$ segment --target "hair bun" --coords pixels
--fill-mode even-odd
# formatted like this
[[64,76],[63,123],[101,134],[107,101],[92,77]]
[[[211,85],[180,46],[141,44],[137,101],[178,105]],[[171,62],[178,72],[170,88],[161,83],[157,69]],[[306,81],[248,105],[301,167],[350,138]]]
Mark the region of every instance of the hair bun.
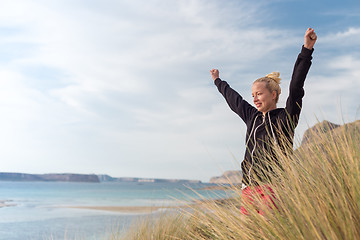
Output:
[[266,75],[267,78],[269,78],[273,80],[278,84],[280,84],[281,77],[280,79],[279,75],[280,77],[280,73],[278,72],[273,72],[271,73]]

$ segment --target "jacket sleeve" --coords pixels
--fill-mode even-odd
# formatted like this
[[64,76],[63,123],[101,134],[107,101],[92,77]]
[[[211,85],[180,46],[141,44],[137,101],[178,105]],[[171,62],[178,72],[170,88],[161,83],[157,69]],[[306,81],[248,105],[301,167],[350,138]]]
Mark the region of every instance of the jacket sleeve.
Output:
[[255,107],[251,106],[248,102],[244,100],[240,94],[230,87],[228,83],[226,81],[222,81],[219,77],[214,82],[217,87],[219,91],[224,97],[232,111],[233,111],[240,116],[245,123],[249,123],[248,122],[253,114],[258,111]]
[[287,100],[285,109],[290,116],[293,121],[297,122],[301,111],[302,103],[302,99],[305,93],[304,90],[304,84],[306,77],[311,65],[312,53],[314,49],[310,50],[302,46],[301,54],[299,54],[294,67],[292,77],[289,88],[289,95]]

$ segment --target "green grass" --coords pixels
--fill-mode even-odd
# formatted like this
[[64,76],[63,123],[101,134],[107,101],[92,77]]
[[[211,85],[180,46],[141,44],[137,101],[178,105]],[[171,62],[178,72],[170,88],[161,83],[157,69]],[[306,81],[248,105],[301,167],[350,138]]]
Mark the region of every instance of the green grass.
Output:
[[[276,173],[276,181],[271,185],[277,200],[278,209],[263,208],[265,216],[259,215],[253,205],[249,206],[244,205],[250,214],[246,217],[240,213],[241,199],[241,191],[234,186],[232,190],[234,197],[220,203],[216,201],[209,200],[197,205],[191,205],[181,210],[165,212],[160,217],[144,219],[140,222],[134,223],[125,236],[112,239],[162,239],[215,239],[297,239],[360,239],[360,120],[352,124],[340,127],[331,132],[323,128],[314,132],[309,143],[297,149],[294,153],[286,156],[278,149],[278,155],[283,169],[279,169],[276,165],[270,165]],[[255,204],[261,205],[259,199],[255,199]]]

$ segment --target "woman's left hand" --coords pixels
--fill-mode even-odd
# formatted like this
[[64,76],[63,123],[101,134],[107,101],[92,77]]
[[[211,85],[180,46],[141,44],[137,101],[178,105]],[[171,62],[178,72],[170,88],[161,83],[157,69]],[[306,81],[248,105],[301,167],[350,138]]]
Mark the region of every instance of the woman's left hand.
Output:
[[312,28],[308,28],[305,34],[304,41],[304,47],[308,49],[312,50],[314,46],[317,39],[317,35],[316,34]]

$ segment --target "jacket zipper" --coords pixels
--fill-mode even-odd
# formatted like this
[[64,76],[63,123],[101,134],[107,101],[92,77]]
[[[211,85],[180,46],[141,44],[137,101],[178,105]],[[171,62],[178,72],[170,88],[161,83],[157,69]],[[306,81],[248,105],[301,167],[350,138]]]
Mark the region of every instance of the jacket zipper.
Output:
[[253,156],[256,146],[256,132],[259,127],[265,123],[265,116],[263,116],[263,121],[260,125],[255,128],[254,133],[254,147],[251,153],[251,165],[248,173],[249,183],[251,186],[251,171],[253,166],[254,160],[253,161]]

